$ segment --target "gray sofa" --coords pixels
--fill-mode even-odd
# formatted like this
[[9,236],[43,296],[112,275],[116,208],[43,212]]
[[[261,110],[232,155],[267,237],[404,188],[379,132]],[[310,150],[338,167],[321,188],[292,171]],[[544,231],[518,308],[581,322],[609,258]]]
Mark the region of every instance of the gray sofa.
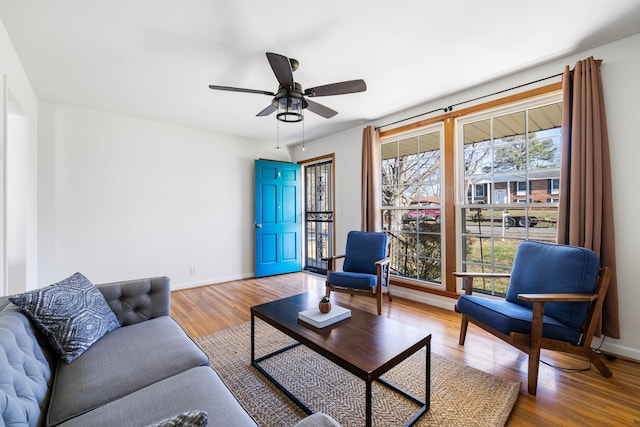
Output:
[[71,363],[63,362],[48,341],[25,315],[4,296],[0,300],[0,426],[143,426],[152,425],[188,411],[206,411],[210,425],[231,426],[256,426],[254,420],[249,416],[210,366],[206,355],[170,316],[170,290],[168,277],[160,277],[97,286],[107,301],[122,326],[106,334]]

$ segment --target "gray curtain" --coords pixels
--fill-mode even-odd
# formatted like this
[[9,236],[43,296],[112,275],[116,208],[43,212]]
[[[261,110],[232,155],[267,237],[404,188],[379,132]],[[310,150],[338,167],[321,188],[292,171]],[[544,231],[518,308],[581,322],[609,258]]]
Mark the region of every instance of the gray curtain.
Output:
[[618,300],[616,266],[610,155],[603,93],[600,70],[601,61],[592,57],[577,62],[572,73],[566,66],[563,76],[563,111],[560,190],[561,194],[558,218],[558,242],[589,248],[600,255],[602,264],[611,268],[613,274],[603,308],[601,333],[613,338],[619,338]]
[[361,215],[361,231],[381,231],[380,192],[380,152],[379,131],[371,125],[363,129],[362,152]]

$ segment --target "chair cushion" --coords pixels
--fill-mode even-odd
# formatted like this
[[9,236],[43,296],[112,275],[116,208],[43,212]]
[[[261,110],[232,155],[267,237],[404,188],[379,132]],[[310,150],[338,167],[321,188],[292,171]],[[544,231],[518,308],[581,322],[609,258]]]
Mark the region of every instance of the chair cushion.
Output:
[[328,283],[335,286],[358,289],[368,289],[377,286],[377,274],[370,274],[350,272],[330,272],[328,279]]
[[[529,334],[531,330],[532,312],[529,308],[503,300],[491,298],[485,296],[463,295],[458,298],[457,307],[458,311],[506,335],[512,332]],[[563,324],[556,319],[546,315],[543,319],[543,337],[567,341],[575,345],[580,341],[581,331]]]
[[345,259],[343,265],[343,271],[348,272],[366,273],[376,275],[377,273],[375,262],[386,257],[387,243],[387,234],[379,232],[372,232],[350,231],[347,236]]
[[[596,286],[600,268],[600,261],[598,255],[588,249],[573,246],[552,244],[530,241],[524,241],[519,245],[514,259],[510,282],[505,299],[509,302],[532,309],[533,304],[519,299],[517,294],[536,293],[593,293]],[[589,303],[545,303],[545,314],[557,320],[562,324],[572,328],[582,328],[589,309]]]

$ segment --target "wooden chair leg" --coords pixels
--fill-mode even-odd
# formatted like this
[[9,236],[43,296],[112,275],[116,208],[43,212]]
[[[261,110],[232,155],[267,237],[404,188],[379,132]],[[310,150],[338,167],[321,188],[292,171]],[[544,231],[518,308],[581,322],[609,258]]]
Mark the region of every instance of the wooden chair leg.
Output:
[[463,346],[465,342],[468,325],[468,316],[463,314],[462,317],[460,331],[459,340],[459,344]]
[[382,289],[379,289],[378,288],[376,297],[377,301],[377,314],[380,315],[381,315],[382,303]]
[[602,375],[606,378],[612,378],[612,373],[598,354],[596,354],[592,349],[588,349],[586,354],[589,359],[596,367]]
[[532,323],[529,347],[528,376],[528,392],[532,395],[536,395],[537,387],[540,356],[543,325],[544,307],[544,302],[536,302],[533,304]]
[[528,374],[528,393],[535,396],[537,391],[538,373],[539,369],[540,353],[540,347],[530,349],[529,357]]
[[326,290],[325,295],[328,297],[330,297],[331,289],[328,287],[326,287]]
[[387,292],[386,292],[388,296],[389,301],[392,301],[392,298],[389,288],[388,284],[387,287]]

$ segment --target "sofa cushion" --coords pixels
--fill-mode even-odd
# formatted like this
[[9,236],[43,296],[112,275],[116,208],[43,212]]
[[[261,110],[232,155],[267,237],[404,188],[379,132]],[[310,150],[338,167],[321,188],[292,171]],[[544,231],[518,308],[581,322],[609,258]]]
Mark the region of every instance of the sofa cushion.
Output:
[[[55,425],[169,377],[196,366],[209,366],[209,359],[170,316],[163,316],[117,329],[102,338],[71,364],[62,363],[58,365],[52,392],[48,416],[48,424]],[[166,416],[176,415],[177,411]]]
[[70,277],[62,281],[44,288],[12,296],[9,299],[29,316],[50,341],[52,346],[67,363],[72,362],[98,340],[106,334],[120,326],[119,322],[100,291],[84,276],[80,273],[76,273]]
[[44,415],[48,401],[52,372],[50,365],[38,342],[35,331],[26,316],[16,310],[5,310],[0,312],[0,425],[4,426],[25,425],[43,425]]
[[135,427],[144,426],[159,422],[178,413],[195,410],[208,412],[210,426],[258,427],[256,423],[235,398],[214,370],[209,367],[197,367],[165,379],[121,398],[112,401],[90,412],[72,419],[60,425],[60,427],[102,427],[106,426]]

